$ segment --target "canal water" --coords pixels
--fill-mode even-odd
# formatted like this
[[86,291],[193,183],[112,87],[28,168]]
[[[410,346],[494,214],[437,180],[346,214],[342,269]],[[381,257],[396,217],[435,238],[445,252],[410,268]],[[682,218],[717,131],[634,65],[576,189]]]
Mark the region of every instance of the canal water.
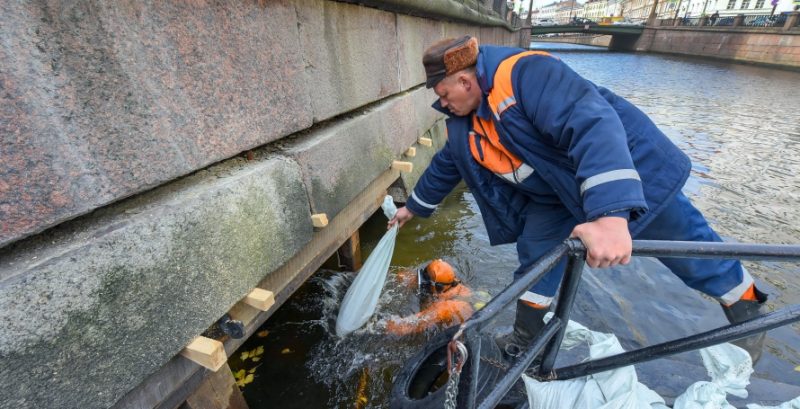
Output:
[[[614,53],[589,47],[542,43],[531,46],[553,52],[580,74],[630,100],[650,116],[693,160],[693,171],[684,191],[727,241],[797,244],[800,238],[800,73],[699,59],[642,54]],[[514,246],[490,247],[477,207],[470,193],[462,186],[451,194],[431,219],[414,218],[399,233],[389,278],[374,319],[364,328],[341,340],[333,332],[337,306],[354,274],[321,269],[231,358],[231,366],[242,380],[244,395],[251,408],[387,408],[393,377],[408,357],[421,348],[430,333],[401,338],[385,335],[385,318],[410,314],[418,308],[417,296],[394,280],[396,271],[417,266],[438,257],[453,263],[466,286],[496,295],[509,281],[517,265]],[[616,333],[625,348],[636,348],[715,328],[726,323],[717,303],[687,288],[653,259],[637,259],[627,268],[585,271],[573,318],[596,330]],[[739,408],[747,402],[775,403],[800,395],[800,326],[796,325],[771,331],[747,399],[730,399]],[[637,366],[640,380],[664,396],[673,398],[695,381],[708,380],[696,351]],[[747,266],[762,289],[770,294],[769,309],[800,303],[800,265],[788,263],[748,262]],[[360,231],[365,258],[385,230],[386,219],[378,212]],[[513,314],[508,310],[498,321],[499,327],[511,325]]]

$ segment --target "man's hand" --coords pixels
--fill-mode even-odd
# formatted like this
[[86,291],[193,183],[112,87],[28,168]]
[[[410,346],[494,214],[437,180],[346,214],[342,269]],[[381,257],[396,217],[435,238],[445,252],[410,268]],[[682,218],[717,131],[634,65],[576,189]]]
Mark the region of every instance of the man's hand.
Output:
[[628,228],[628,222],[625,218],[609,216],[600,218],[594,221],[577,225],[573,230],[570,237],[580,239],[587,248],[587,264],[594,268],[604,268],[620,264],[629,264],[632,250],[632,240]]
[[406,207],[402,207],[397,210],[397,212],[394,217],[389,221],[387,226],[387,230],[394,226],[395,224],[399,223],[399,228],[402,228],[405,223],[413,218],[414,214],[409,211]]

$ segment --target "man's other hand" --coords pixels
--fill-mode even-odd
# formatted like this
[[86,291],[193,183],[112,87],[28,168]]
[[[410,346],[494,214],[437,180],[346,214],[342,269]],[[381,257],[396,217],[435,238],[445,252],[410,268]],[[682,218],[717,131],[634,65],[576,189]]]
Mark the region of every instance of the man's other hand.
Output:
[[587,248],[587,264],[594,268],[604,268],[620,264],[629,264],[632,250],[632,240],[628,228],[628,222],[625,218],[609,216],[599,218],[594,221],[577,225],[573,230],[570,237],[580,239]]
[[395,224],[399,223],[399,228],[402,228],[405,223],[413,218],[414,216],[406,207],[402,207],[397,210],[397,212],[394,217],[389,221],[387,226],[387,230],[394,226]]

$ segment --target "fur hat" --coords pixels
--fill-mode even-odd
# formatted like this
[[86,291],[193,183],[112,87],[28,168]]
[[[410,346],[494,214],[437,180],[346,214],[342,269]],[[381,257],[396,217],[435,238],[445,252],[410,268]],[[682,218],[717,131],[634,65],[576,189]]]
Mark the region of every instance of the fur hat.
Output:
[[477,40],[473,37],[467,35],[458,39],[452,38],[442,40],[435,43],[428,48],[423,55],[423,64],[425,68],[427,78],[426,83],[426,88],[432,88],[447,76],[476,64],[479,50]]

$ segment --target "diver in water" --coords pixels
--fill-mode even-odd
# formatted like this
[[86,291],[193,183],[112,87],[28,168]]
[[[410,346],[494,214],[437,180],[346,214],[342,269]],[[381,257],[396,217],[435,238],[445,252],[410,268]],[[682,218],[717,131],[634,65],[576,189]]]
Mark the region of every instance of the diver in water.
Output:
[[387,320],[387,332],[396,335],[405,335],[422,332],[433,327],[445,328],[462,323],[474,313],[472,302],[473,292],[457,278],[454,270],[451,265],[441,259],[437,259],[416,271],[408,270],[399,272],[398,277],[406,286],[417,289],[420,297],[420,312],[406,317]]

